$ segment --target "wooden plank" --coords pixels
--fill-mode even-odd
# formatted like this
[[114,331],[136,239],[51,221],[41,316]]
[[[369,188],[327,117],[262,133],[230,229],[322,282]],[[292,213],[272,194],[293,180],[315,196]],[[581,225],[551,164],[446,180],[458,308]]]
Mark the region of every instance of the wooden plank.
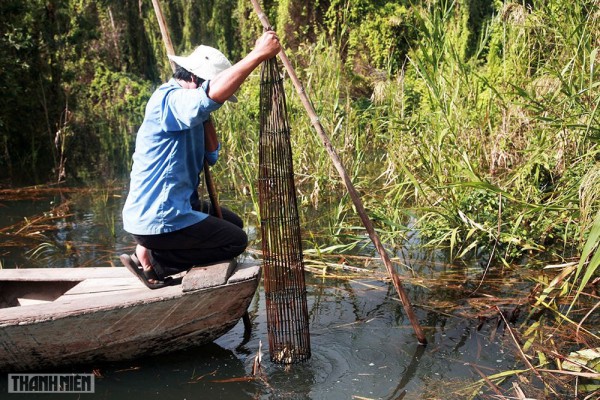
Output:
[[192,268],[183,278],[182,287],[183,292],[185,292],[207,288],[226,284],[228,279],[237,265],[236,261],[233,259],[226,262],[205,266]]
[[41,300],[22,298],[17,298],[20,307],[21,306],[36,305],[43,304],[51,302],[46,300]]
[[258,277],[260,280],[260,276],[261,270],[260,265],[255,263],[244,263],[239,265],[235,271],[228,280],[227,283],[230,284],[240,282]]
[[[84,313],[92,313],[104,309],[116,307],[123,308],[135,306],[146,303],[153,303],[167,300],[189,294],[201,292],[219,290],[222,286],[204,289],[184,294],[180,285],[169,286],[155,290],[151,290],[145,287],[140,283],[139,289],[133,289],[113,292],[105,294],[74,296],[60,296],[61,301],[56,301],[34,307],[13,307],[0,309],[0,327],[16,323],[35,323],[40,321]],[[254,278],[260,273],[260,265],[240,264],[225,286],[234,285]],[[124,268],[103,268],[107,270],[125,270],[127,277],[132,274]],[[80,270],[87,270],[87,267]]]
[[124,267],[92,267],[90,268],[48,268],[14,269],[0,269],[0,281],[81,281],[90,278],[110,278],[129,277],[133,275]]
[[149,289],[144,286],[140,287],[138,286],[118,290],[113,292],[104,292],[90,293],[86,292],[66,294],[60,297],[53,302],[55,304],[69,304],[76,305],[84,303],[85,304],[94,304],[98,298],[102,299],[104,297],[112,295],[117,296],[125,295],[125,298],[132,298],[137,296],[141,293],[147,295]]
[[115,278],[98,278],[86,279],[75,286],[64,294],[63,296],[68,296],[82,294],[105,293],[133,289],[145,288],[142,282],[129,274],[131,277]]

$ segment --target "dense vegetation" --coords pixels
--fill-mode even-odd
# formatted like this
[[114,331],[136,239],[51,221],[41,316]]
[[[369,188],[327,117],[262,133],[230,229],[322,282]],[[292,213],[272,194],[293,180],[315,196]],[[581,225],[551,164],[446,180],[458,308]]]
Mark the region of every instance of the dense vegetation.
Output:
[[[598,7],[595,1],[510,3],[487,1],[458,1],[414,2],[370,0],[333,2],[265,2],[264,6],[280,33],[321,116],[359,186],[371,186],[373,177],[384,196],[373,196],[372,213],[399,221],[401,215],[389,215],[389,210],[403,210],[409,204],[423,206],[421,224],[435,241],[451,243],[454,254],[463,255],[482,247],[511,260],[525,253],[557,244],[564,246],[582,238],[598,210],[598,72]],[[169,69],[151,1],[125,1],[115,5],[107,1],[6,1],[2,2],[0,50],[2,96],[0,110],[0,173],[5,184],[63,179],[86,180],[89,176],[111,178],[127,171],[135,132],[152,88],[168,77]],[[177,53],[185,53],[201,42],[219,47],[234,60],[249,49],[261,28],[248,2],[210,1],[196,4],[176,0],[162,2]],[[234,170],[257,163],[253,141],[239,143],[240,131],[254,133],[258,84],[247,84],[242,106],[227,109],[221,130],[231,146],[226,167],[245,177],[252,188],[252,172]],[[334,172],[296,102],[292,102],[298,148],[313,147],[314,152],[296,154],[298,172],[313,189],[307,196],[314,205],[329,192]]]
[[[559,288],[555,300],[590,288],[598,274],[600,233],[600,112],[600,10],[597,0],[500,1],[496,0],[437,0],[433,1],[337,0],[302,2],[269,0],[262,2],[320,116],[386,242],[391,247],[403,245],[404,234],[416,228],[430,245],[446,246],[453,260],[476,255],[505,266],[539,264],[533,260],[568,264],[560,281],[544,282],[547,289],[535,307],[558,309],[547,294]],[[0,170],[3,185],[64,180],[111,179],[128,171],[136,129],[141,120],[144,105],[153,88],[167,78],[170,72],[151,1],[31,0],[3,0],[0,6]],[[220,48],[234,61],[250,49],[261,28],[249,1],[216,0],[198,2],[163,0],[163,6],[177,53],[186,53],[202,42]],[[348,239],[358,223],[346,197],[340,200],[340,181],[290,85],[288,93],[301,204],[317,207],[339,202],[328,237]],[[217,121],[224,145],[223,161],[214,169],[220,185],[256,193],[258,82],[257,74],[240,90],[241,103],[220,110]],[[365,239],[358,231],[356,241]]]

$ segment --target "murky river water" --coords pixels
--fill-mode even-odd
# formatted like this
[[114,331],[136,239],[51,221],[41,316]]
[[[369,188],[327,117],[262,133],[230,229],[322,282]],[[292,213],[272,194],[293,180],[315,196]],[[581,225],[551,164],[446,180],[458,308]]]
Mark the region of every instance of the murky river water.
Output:
[[[443,263],[443,256],[406,249],[394,256],[413,270],[417,279],[405,285],[430,344],[419,346],[392,285],[387,281],[363,275],[327,278],[307,272],[312,358],[305,363],[287,368],[269,362],[267,328],[263,288],[259,289],[249,309],[253,327],[251,337],[244,340],[242,323],[211,345],[171,355],[122,363],[77,367],[75,372],[97,372],[95,395],[63,395],[59,398],[128,399],[146,398],[173,399],[383,399],[467,398],[467,393],[477,393],[479,386],[468,386],[481,379],[481,374],[489,375],[516,368],[514,349],[496,320],[477,319],[462,306],[472,301],[467,294],[478,284],[481,266],[459,269]],[[117,255],[132,248],[133,241],[122,229],[120,214],[124,192],[68,192],[69,205],[57,211],[52,205],[65,201],[55,194],[33,200],[1,199],[0,229],[29,219],[30,238],[18,238],[14,229],[0,237],[0,260],[4,268],[50,266],[54,267],[119,266]],[[5,374],[0,377],[0,398],[54,398],[54,395],[7,395],[7,378]],[[253,378],[250,371],[261,342],[263,350],[262,376]],[[45,232],[40,225],[41,240],[36,234],[34,217],[45,214],[53,228]],[[495,295],[494,290],[519,289],[508,282],[504,289],[480,288],[480,293]],[[444,280],[446,276],[452,276],[447,285],[431,285],[427,283]],[[249,227],[250,238],[256,237],[256,231]]]

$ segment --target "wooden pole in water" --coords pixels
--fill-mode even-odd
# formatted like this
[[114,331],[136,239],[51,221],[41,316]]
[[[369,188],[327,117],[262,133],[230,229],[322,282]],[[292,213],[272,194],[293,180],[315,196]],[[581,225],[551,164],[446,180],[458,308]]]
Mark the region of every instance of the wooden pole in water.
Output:
[[[376,232],[372,223],[367,214],[359,195],[329,138],[326,134],[312,105],[290,62],[282,48],[279,56],[290,77],[295,88],[310,118],[311,122],[321,139],[351,198],[357,211],[370,238],[379,253],[392,281],[414,330],[419,343],[424,345],[427,344],[427,340],[415,314],[411,304],[402,284],[402,280],[394,271],[391,261]],[[255,11],[264,28],[268,30],[272,29],[267,18],[257,0],[251,0]]]

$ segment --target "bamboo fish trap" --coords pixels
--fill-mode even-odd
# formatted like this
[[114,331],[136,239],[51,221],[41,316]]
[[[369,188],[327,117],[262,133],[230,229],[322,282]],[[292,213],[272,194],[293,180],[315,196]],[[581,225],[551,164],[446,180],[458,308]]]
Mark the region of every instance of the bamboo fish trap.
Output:
[[282,77],[275,57],[264,62],[261,71],[260,110],[259,179],[259,203],[261,223],[264,281],[266,304],[269,346],[271,361],[282,364],[291,364],[307,360],[311,357],[306,291],[299,219],[294,181],[292,157],[286,102]]

